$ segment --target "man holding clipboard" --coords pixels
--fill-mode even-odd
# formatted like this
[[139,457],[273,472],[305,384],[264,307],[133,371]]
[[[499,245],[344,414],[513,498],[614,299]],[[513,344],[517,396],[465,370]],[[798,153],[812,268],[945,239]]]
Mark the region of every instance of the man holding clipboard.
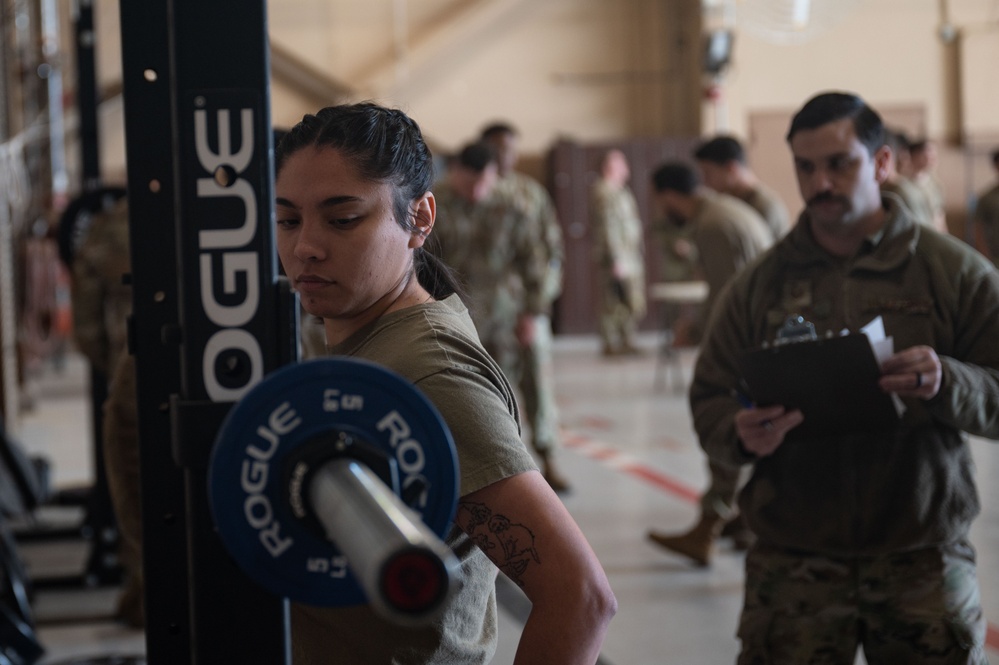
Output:
[[[979,506],[966,433],[999,439],[999,274],[989,262],[958,240],[918,225],[896,198],[879,193],[890,155],[881,118],[858,96],[839,92],[820,94],[808,101],[794,117],[787,135],[805,208],[792,232],[730,283],[715,307],[695,370],[690,396],[695,428],[708,457],[725,465],[753,464],[753,473],[739,504],[758,540],[747,555],[745,600],[738,632],[743,645],[738,663],[853,662],[860,647],[871,665],[902,663],[987,663],[984,648],[986,625],[979,600],[974,552],[966,538]],[[809,428],[809,410],[755,398],[743,378],[745,358],[774,342],[779,328],[795,314],[815,325],[818,337],[856,331],[879,315],[896,348],[871,379],[883,393],[895,394],[905,408],[900,417],[878,426]],[[803,385],[849,418],[858,395],[825,384],[823,375],[812,375]]]

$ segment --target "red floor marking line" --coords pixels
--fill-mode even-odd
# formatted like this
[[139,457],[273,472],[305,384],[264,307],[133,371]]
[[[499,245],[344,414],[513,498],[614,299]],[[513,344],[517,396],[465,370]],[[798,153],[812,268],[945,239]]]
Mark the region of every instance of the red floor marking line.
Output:
[[606,418],[594,416],[590,416],[583,419],[583,424],[588,427],[606,430],[611,428],[612,421]]
[[621,468],[627,473],[645,481],[662,490],[677,497],[693,503],[699,502],[700,492],[692,487],[686,485],[641,464],[629,464]]
[[[693,503],[699,502],[700,492],[694,488],[669,477],[646,465],[636,462],[631,462],[615,466],[619,469],[652,485],[670,494]],[[613,448],[591,439],[585,436],[574,433],[570,438],[565,438],[564,445],[570,448],[582,448],[589,445],[589,449],[579,451],[590,458],[599,461],[606,461],[616,459],[621,455]]]
[[613,449],[603,449],[591,451],[588,456],[599,461],[605,461],[614,459],[619,456],[618,452]]
[[[638,463],[630,463],[614,467],[676,497],[695,503],[699,502],[701,496],[699,491],[645,465]],[[612,459],[618,456],[618,452],[611,448],[577,433],[571,433],[563,441],[564,446],[570,448],[582,448],[588,444],[593,445],[593,449],[580,451],[596,461],[604,461]],[[999,626],[990,622],[987,624],[986,643],[987,648],[999,651]]]

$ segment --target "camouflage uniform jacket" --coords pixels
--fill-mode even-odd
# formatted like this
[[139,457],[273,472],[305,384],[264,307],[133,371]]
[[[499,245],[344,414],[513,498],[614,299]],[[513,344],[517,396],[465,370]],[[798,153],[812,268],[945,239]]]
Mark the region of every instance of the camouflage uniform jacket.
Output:
[[945,199],[943,187],[941,183],[933,174],[928,171],[923,171],[915,175],[913,179],[914,184],[920,188],[929,204],[932,211],[936,214],[943,214],[945,210]]
[[94,368],[110,377],[117,363],[117,355],[126,348],[126,324],[132,308],[131,288],[123,283],[123,276],[130,272],[128,211],[127,199],[120,199],[110,211],[96,214],[82,244],[73,261],[72,303],[74,322],[74,335],[78,348],[88,359]]
[[564,247],[562,233],[551,197],[547,191],[539,182],[524,174],[514,171],[499,180],[494,191],[494,196],[501,202],[514,207],[522,214],[527,231],[535,240],[546,261],[546,269],[543,279],[543,291],[545,309],[550,310],[552,302],[561,294],[564,256]]
[[771,232],[774,241],[779,240],[790,230],[790,223],[789,214],[786,207],[779,197],[775,192],[761,184],[757,185],[750,189],[746,196],[740,198],[756,210],[763,218]]
[[[910,214],[891,197],[882,197],[890,217],[882,231],[868,240],[855,257],[844,261],[828,255],[812,238],[807,211],[784,239],[734,278],[720,298],[696,365],[689,398],[695,427],[702,446],[712,460],[729,465],[754,463],[753,475],[739,499],[750,526],[763,544],[832,556],[870,556],[916,549],[963,539],[980,508],[966,433],[999,439],[999,271],[961,241],[914,223]],[[906,412],[893,429],[834,436],[795,437],[793,429],[774,455],[759,459],[747,454],[738,442],[733,418],[741,406],[734,393],[740,389],[737,356],[774,338],[777,329],[790,313],[799,313],[814,323],[818,332],[858,329],[880,314],[897,351],[921,344],[934,348],[943,366],[940,392],[931,400],[905,399]]]
[[639,276],[644,274],[644,246],[643,229],[634,197],[627,187],[615,188],[600,179],[593,187],[591,195],[591,219],[593,228],[594,258],[601,267],[610,270],[615,263],[621,264],[629,275]]
[[929,201],[923,191],[910,179],[899,175],[891,181],[884,182],[881,188],[883,193],[887,192],[898,197],[909,210],[917,222],[930,227],[934,227],[934,214]]
[[436,253],[450,266],[457,271],[467,289],[474,322],[481,335],[492,327],[513,327],[517,316],[523,313],[540,314],[545,312],[546,298],[543,292],[543,278],[547,264],[547,258],[541,246],[533,240],[523,216],[519,211],[492,198],[473,204],[462,198],[445,182],[435,187],[437,215],[433,233],[437,238]]
[[[665,282],[688,281],[700,278],[698,264],[698,252],[693,240],[694,230],[691,225],[687,224],[680,225],[668,218],[659,218],[653,222],[652,232],[663,258],[659,271],[660,279]],[[690,254],[682,256],[677,253],[676,245],[678,241],[685,241],[689,246]]]
[[994,262],[999,266],[999,184],[997,184],[981,195],[977,202],[974,212],[974,222],[979,225],[987,244],[988,249]]
[[698,259],[703,275],[709,286],[709,296],[702,309],[705,318],[710,311],[714,302],[726,283],[757,256],[773,244],[770,228],[755,210],[735,197],[711,192],[701,194],[690,225],[693,229],[693,240],[698,249]]

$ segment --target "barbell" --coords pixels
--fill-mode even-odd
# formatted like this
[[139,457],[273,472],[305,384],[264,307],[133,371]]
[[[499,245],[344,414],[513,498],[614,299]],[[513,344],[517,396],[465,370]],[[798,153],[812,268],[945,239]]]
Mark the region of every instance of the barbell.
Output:
[[436,408],[417,388],[396,373],[369,361],[344,358],[309,360],[278,369],[256,385],[230,410],[218,433],[210,461],[208,492],[216,530],[238,566],[253,580],[274,593],[305,604],[338,608],[367,603],[396,623],[417,624],[434,619],[446,603],[458,573],[458,560],[442,540],[451,527],[457,503],[458,471],[453,438]]

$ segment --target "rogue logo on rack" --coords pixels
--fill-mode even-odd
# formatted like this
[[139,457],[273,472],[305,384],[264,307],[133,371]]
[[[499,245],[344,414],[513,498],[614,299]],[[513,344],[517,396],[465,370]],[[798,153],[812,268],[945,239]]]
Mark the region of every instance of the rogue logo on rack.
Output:
[[[242,216],[203,214],[196,215],[201,225],[197,237],[199,255],[200,299],[204,313],[210,322],[218,327],[203,344],[202,372],[205,391],[212,402],[236,401],[263,376],[263,360],[260,342],[244,327],[253,320],[260,306],[260,255],[252,246],[258,231],[258,198],[253,186],[243,177],[254,156],[254,114],[251,108],[240,108],[238,124],[231,124],[230,109],[218,109],[212,114],[205,110],[205,98],[198,95],[195,99],[194,122],[195,148],[198,163],[210,177],[197,178],[196,191],[199,213],[216,208],[203,205],[209,199],[225,199],[226,211],[235,210],[234,201],[241,203]],[[203,228],[209,222],[219,222],[218,226]],[[238,140],[238,150],[233,152],[234,139]],[[213,134],[216,138],[214,149],[210,138]]]

